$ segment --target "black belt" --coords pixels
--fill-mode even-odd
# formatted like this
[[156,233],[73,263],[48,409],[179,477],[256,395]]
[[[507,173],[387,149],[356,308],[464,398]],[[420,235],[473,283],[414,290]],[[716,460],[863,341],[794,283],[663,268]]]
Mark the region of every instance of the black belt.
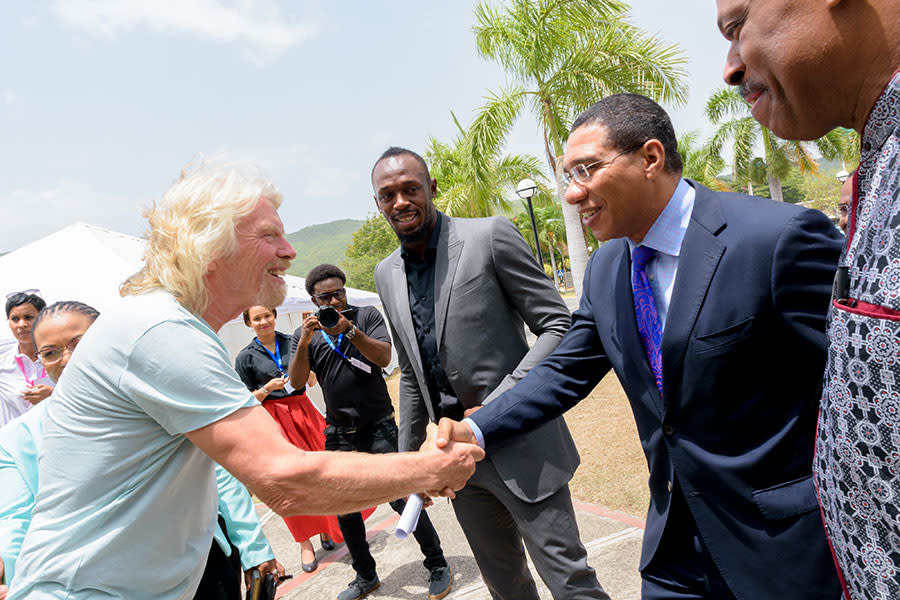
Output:
[[354,434],[387,422],[394,420],[394,415],[391,413],[381,418],[369,423],[363,424],[345,426],[339,425],[332,425],[330,426],[335,433],[348,434]]

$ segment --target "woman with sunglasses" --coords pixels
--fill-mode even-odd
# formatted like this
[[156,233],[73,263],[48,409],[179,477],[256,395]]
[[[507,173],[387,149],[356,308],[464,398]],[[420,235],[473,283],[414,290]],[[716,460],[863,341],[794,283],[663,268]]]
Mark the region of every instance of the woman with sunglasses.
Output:
[[9,327],[17,342],[0,354],[0,426],[17,417],[50,395],[53,385],[37,355],[37,351],[32,336],[32,325],[39,312],[46,304],[38,290],[33,289],[7,294],[6,313]]
[[[280,426],[283,436],[295,446],[306,451],[324,451],[325,420],[305,394],[305,382],[295,389],[286,374],[290,361],[291,337],[275,330],[276,309],[262,306],[254,306],[244,311],[243,316],[245,324],[253,329],[257,336],[236,356],[235,369],[246,386]],[[334,550],[335,542],[343,542],[336,516],[293,516],[284,518],[285,523],[296,541],[301,544],[301,567],[306,572],[316,571],[318,563],[310,537],[319,534],[323,550]]]
[[[284,568],[274,557],[271,547],[263,534],[252,500],[245,487],[217,464],[216,475],[219,497],[219,522],[200,584],[194,598],[198,600],[240,600],[240,571],[244,571],[245,581],[249,581],[249,574],[254,567],[265,573],[274,568],[279,575],[284,575]],[[12,582],[22,542],[31,522],[38,485],[38,455],[43,437],[46,404],[42,404],[34,410],[0,430],[0,600],[5,600],[8,591],[5,584]],[[52,382],[57,382],[81,339],[99,315],[94,308],[78,301],[55,302],[43,309],[32,324],[34,343]]]

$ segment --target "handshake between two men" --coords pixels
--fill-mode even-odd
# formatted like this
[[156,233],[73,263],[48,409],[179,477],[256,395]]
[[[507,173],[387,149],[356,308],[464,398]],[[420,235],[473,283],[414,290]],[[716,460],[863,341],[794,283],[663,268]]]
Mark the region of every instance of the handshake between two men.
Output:
[[464,423],[442,418],[439,426],[430,423],[427,428],[427,436],[419,451],[423,459],[434,462],[436,466],[433,476],[438,485],[428,488],[425,493],[431,497],[443,496],[451,498],[455,498],[455,492],[463,487],[474,472],[476,463],[484,459],[485,453],[478,445],[472,430]]
[[[443,417],[437,425],[429,424],[427,428],[427,436],[421,447],[419,452],[432,452],[436,451],[452,453],[467,453],[472,459],[472,469],[464,478],[461,485],[456,485],[456,479],[449,485],[445,485],[440,488],[426,490],[427,496],[432,497],[444,496],[454,498],[455,492],[463,487],[470,476],[474,473],[475,463],[481,461],[486,454],[480,446],[472,429],[467,423]],[[466,411],[466,416],[477,410],[480,406]],[[426,498],[426,506],[430,504]]]

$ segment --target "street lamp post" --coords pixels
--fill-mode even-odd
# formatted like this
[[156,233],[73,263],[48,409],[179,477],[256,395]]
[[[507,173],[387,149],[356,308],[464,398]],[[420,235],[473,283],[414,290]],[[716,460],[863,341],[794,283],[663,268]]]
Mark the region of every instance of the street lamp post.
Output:
[[519,197],[527,201],[529,214],[533,231],[538,263],[543,268],[543,261],[532,203],[532,198],[537,192],[537,186],[535,182],[527,178],[520,181],[517,185],[516,192]]

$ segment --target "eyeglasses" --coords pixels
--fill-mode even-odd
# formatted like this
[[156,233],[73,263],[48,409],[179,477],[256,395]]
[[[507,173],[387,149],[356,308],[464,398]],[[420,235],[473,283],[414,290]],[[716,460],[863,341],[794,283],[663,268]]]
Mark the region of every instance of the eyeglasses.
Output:
[[346,294],[345,288],[340,288],[340,289],[330,292],[315,295],[311,296],[319,301],[319,302],[326,303],[333,299],[341,300],[345,298]]
[[12,292],[6,295],[7,300],[19,295],[28,296],[36,296],[43,299],[40,290],[36,289],[29,289],[25,290],[16,292]]
[[42,348],[38,353],[43,365],[46,366],[55,364],[61,360],[65,352],[69,352],[71,354],[82,338],[83,334],[80,334],[72,339],[62,348],[56,347]]
[[640,146],[622,151],[607,160],[599,160],[586,165],[582,164],[575,165],[567,172],[563,172],[563,180],[567,186],[571,185],[573,181],[581,185],[585,184],[591,176],[591,170],[599,170],[610,166],[618,157],[636,151]]

